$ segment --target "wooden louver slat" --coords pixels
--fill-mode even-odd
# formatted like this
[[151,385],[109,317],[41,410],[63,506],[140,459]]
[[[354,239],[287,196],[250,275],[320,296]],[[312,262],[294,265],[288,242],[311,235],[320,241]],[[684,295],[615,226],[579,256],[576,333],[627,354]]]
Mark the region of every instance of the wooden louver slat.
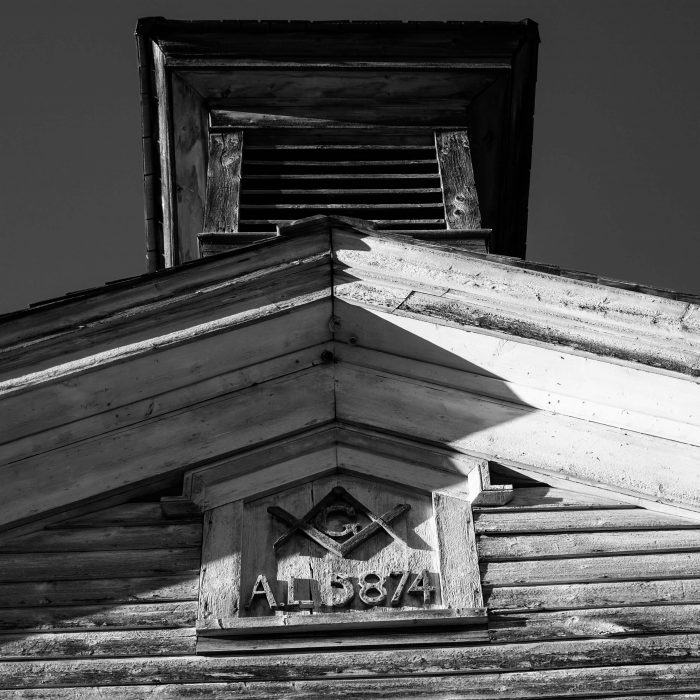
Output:
[[432,146],[368,144],[332,144],[328,143],[248,147],[244,151],[241,191],[239,231],[244,232],[274,232],[280,221],[294,220],[304,216],[324,213],[350,216],[365,219],[384,229],[397,230],[414,228],[445,229],[443,198],[435,150]]

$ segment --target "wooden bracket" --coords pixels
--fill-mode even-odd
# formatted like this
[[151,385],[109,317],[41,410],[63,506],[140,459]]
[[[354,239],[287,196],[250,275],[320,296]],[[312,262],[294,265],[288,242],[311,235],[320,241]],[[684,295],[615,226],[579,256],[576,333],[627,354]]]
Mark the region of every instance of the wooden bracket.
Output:
[[[204,234],[199,235],[200,254],[201,258],[239,245],[231,246],[230,234],[238,232],[243,141],[243,131],[230,131],[232,132],[210,134],[207,171],[206,198],[204,217]],[[216,241],[219,235],[225,236],[226,240]],[[250,244],[249,240],[244,244]]]
[[483,462],[468,475],[468,487],[472,505],[477,506],[501,506],[509,502],[513,495],[513,485],[495,485],[491,484],[489,466],[487,462]]

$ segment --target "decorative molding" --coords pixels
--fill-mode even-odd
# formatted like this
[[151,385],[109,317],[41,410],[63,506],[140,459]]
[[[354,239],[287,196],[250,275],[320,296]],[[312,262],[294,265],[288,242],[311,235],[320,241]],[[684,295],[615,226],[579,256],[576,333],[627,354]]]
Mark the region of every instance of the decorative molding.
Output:
[[693,376],[700,376],[700,306],[684,302],[581,281],[505,264],[486,258],[375,235],[364,235],[361,246],[349,226],[336,225],[333,230],[334,258],[337,262],[334,297],[348,302],[425,320],[442,325],[477,329],[481,332],[495,333],[559,347],[564,351],[585,352],[602,357],[653,366]]
[[[406,483],[426,494],[438,489],[446,490],[470,502],[477,497],[482,483],[481,469],[488,471],[487,461],[452,450],[436,448],[416,440],[401,438],[362,427],[335,424],[317,428],[187,472],[183,480],[183,498],[197,504],[200,509],[208,510],[239,499],[246,500],[326,475],[337,474],[378,479],[388,483]],[[480,476],[475,480],[473,475],[478,472]]]
[[468,479],[469,491],[471,498],[472,505],[477,506],[502,506],[508,503],[512,499],[513,493],[513,485],[495,485],[491,484],[490,475],[490,469],[488,463],[481,463],[478,468],[469,473]]

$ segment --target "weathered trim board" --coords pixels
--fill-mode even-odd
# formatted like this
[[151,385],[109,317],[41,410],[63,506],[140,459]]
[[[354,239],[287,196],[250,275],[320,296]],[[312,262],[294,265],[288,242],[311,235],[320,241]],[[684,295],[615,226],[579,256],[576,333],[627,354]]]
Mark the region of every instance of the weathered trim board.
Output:
[[[220,465],[218,477],[234,500],[206,510],[197,625],[199,652],[252,651],[261,647],[300,648],[368,645],[425,644],[425,633],[443,641],[486,639],[484,610],[470,500],[466,492],[428,488],[422,478],[413,484],[410,473],[401,473],[402,485],[377,479],[373,473],[359,478],[343,471],[318,476],[307,468],[307,479],[253,481],[259,492],[245,475],[224,476],[230,465]],[[475,464],[465,479],[482,473],[481,465]],[[288,460],[279,464],[283,474],[287,470]],[[196,493],[201,498],[209,489],[199,488]],[[190,488],[195,481],[195,473],[187,480]],[[260,464],[260,452],[250,459]],[[211,489],[212,468],[208,474]]]

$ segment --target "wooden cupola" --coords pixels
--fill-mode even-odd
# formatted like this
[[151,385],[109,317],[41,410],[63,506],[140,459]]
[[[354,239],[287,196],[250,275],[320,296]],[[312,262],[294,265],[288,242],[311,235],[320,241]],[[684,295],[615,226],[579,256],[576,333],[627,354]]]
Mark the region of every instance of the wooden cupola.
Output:
[[524,257],[538,38],[537,25],[529,20],[516,23],[447,22],[189,22],[151,18],[140,20],[137,30],[142,86],[148,260],[152,271],[277,235],[277,226],[321,213],[363,220],[364,227],[420,239],[445,241],[466,249]]

